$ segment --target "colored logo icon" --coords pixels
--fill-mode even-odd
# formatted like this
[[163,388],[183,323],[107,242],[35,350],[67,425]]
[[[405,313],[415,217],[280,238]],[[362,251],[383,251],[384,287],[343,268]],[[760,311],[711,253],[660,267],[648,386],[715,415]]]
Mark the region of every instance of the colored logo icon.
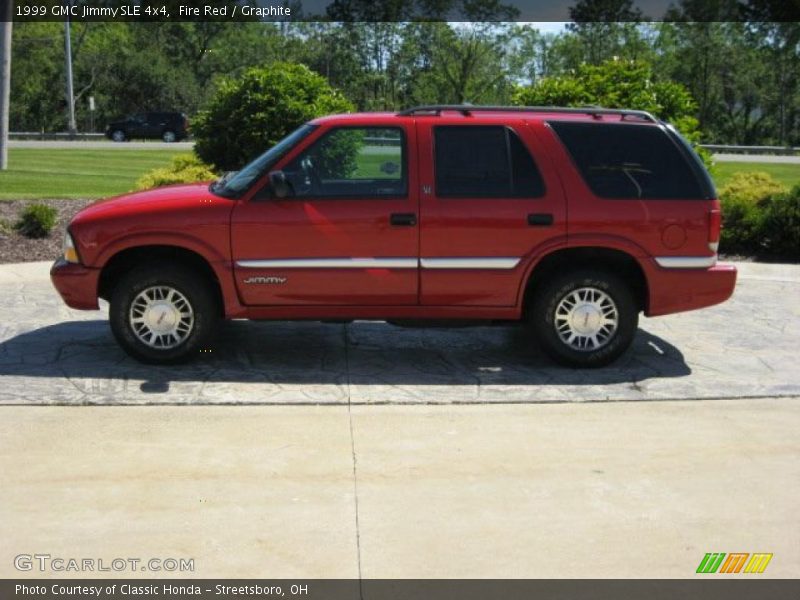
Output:
[[751,554],[747,553],[706,553],[704,557],[697,568],[696,573],[706,574],[719,573],[735,574],[740,572],[745,573],[763,573],[774,555],[771,553],[755,553]]

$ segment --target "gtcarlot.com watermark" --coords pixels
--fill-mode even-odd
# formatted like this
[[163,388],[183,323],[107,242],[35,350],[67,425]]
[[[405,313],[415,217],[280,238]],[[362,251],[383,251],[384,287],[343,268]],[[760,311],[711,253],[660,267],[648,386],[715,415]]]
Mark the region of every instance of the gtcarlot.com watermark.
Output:
[[14,557],[14,565],[17,570],[22,571],[53,572],[53,573],[70,572],[194,572],[194,558],[113,558],[109,559],[95,558],[54,557],[49,554],[20,554]]

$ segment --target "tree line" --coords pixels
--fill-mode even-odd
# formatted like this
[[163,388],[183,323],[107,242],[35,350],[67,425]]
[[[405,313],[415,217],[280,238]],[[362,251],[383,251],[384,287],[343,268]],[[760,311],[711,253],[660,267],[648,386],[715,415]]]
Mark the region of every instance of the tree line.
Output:
[[[526,24],[491,19],[514,18],[499,1],[473,1],[483,21],[449,23],[442,21],[349,22],[315,21],[271,24],[250,22],[74,23],[71,28],[78,130],[102,129],[106,122],[123,115],[149,110],[178,110],[191,116],[204,108],[220,83],[253,67],[288,61],[303,64],[326,79],[360,110],[392,110],[425,103],[506,104],[542,94],[525,94],[526,88],[549,89],[547,97],[559,100],[559,86],[577,85],[589,67],[616,62],[641,66],[655,82],[679,84],[688,91],[702,140],[706,143],[800,145],[800,23],[760,21],[741,22],[709,21],[705,0],[684,0],[672,8],[671,22],[640,22],[630,0],[579,0],[571,10],[573,21],[561,33],[544,33]],[[14,30],[12,56],[11,131],[63,131],[65,127],[63,23],[17,23]],[[615,94],[628,100],[624,89],[614,90],[612,80],[602,96],[604,103],[615,103]],[[94,96],[96,111],[90,115],[88,97]],[[583,97],[576,91],[566,98]],[[596,13],[600,3],[606,12]]]

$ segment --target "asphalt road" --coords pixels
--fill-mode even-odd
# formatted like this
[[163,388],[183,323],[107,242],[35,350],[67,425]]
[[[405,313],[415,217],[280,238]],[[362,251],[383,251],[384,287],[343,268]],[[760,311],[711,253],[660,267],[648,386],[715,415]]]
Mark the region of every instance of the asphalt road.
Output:
[[[128,359],[113,342],[103,314],[66,309],[49,284],[46,263],[0,266],[0,500],[0,577],[42,577],[42,573],[14,571],[13,556],[21,552],[44,552],[63,557],[194,557],[194,577],[271,577],[458,578],[617,577],[692,578],[705,552],[772,552],[774,557],[763,577],[800,577],[800,436],[800,372],[797,368],[797,342],[800,337],[800,265],[742,264],[736,292],[728,303],[702,311],[644,320],[631,352],[609,369],[578,371],[554,367],[517,328],[407,330],[380,323],[229,323],[211,355],[191,365],[169,368],[144,367]],[[105,576],[78,572],[60,576]]]
[[782,164],[800,164],[800,156],[768,155],[758,154],[760,155],[734,154],[714,154],[713,159],[719,162],[756,162]]

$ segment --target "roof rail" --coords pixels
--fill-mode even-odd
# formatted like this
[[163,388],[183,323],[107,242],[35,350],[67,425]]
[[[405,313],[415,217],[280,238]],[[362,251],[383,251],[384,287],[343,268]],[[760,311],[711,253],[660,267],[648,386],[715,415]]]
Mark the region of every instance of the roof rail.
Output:
[[659,121],[649,112],[640,110],[614,109],[595,106],[571,108],[542,106],[487,106],[464,104],[444,104],[440,105],[425,105],[417,106],[398,112],[398,116],[430,115],[439,116],[441,112],[446,110],[459,112],[467,117],[475,112],[501,112],[540,113],[583,114],[592,116],[609,115],[619,115],[623,117],[632,117],[657,123]]

